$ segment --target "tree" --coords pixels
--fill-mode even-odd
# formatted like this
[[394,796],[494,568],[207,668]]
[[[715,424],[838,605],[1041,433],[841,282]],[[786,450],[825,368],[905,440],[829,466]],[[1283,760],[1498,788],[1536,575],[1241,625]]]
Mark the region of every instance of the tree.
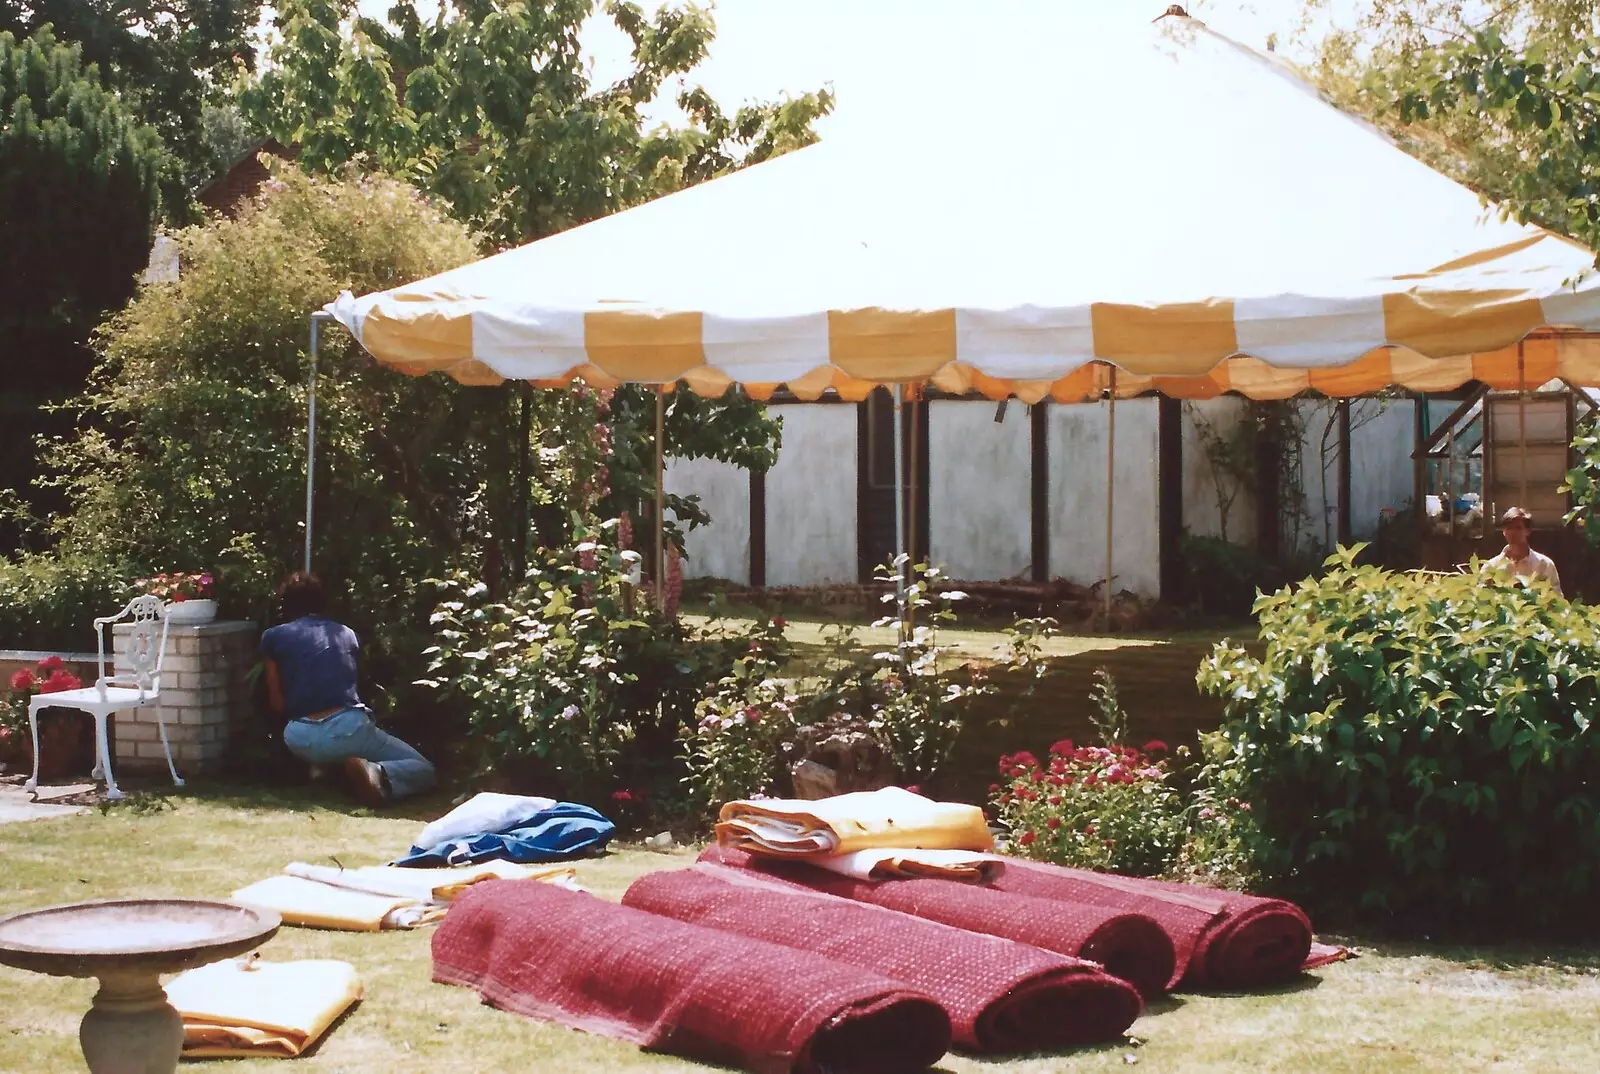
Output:
[[[437,197],[496,246],[524,243],[812,142],[811,121],[832,109],[832,94],[824,90],[781,102],[748,104],[729,115],[702,89],[685,90],[678,99],[692,126],[646,131],[640,110],[670,78],[686,73],[704,58],[714,30],[710,16],[698,7],[663,8],[650,20],[631,2],[607,0],[602,9],[633,41],[633,70],[611,86],[593,87],[585,70],[578,35],[596,6],[594,0],[563,0],[539,5],[503,0],[455,0],[426,23],[410,0],[397,0],[385,20],[351,19],[348,0],[285,0],[277,9],[278,40],[262,75],[244,88],[240,98],[248,117],[283,143],[301,146],[300,167],[322,174],[357,165],[402,175]],[[585,506],[604,515],[638,512],[654,498],[654,400],[650,391],[627,386],[604,400],[605,413],[588,420],[605,428],[572,441],[604,443],[591,461],[605,493]],[[776,457],[778,427],[755,402],[735,391],[716,401],[673,392],[667,414],[667,445],[678,457],[709,457],[764,471]],[[563,510],[533,501],[550,483],[535,455],[505,454],[503,472],[519,476],[492,496],[504,521],[493,529],[495,549],[514,578],[530,544],[559,544],[570,528]],[[508,385],[501,394],[523,393],[517,427],[578,428],[584,421],[559,399]],[[693,498],[668,497],[673,516],[692,526],[709,520]],[[484,576],[493,586],[507,579],[492,559]],[[521,436],[523,453],[538,438]]]
[[[149,285],[107,321],[95,339],[99,357],[87,394],[75,402],[85,428],[52,444],[46,471],[70,505],[49,523],[56,557],[112,561],[126,580],[154,571],[212,569],[228,613],[260,620],[269,615],[274,581],[300,559],[305,472],[307,313],[343,289],[368,290],[392,286],[461,264],[476,255],[474,236],[413,190],[389,179],[317,180],[290,171],[236,221],[216,221],[176,232],[185,267],[179,282]],[[374,367],[342,334],[331,334],[323,350],[319,413],[318,568],[341,585],[340,608],[366,640],[376,681],[404,680],[394,662],[416,655],[415,633],[431,601],[423,580],[473,561],[468,535],[480,509],[490,431],[505,420],[498,393],[479,393],[436,378],[415,382]]]
[[361,18],[347,24],[348,0],[287,0],[278,7],[279,42],[270,49],[271,64],[243,95],[249,117],[281,142],[301,145],[303,167],[323,172],[357,160],[408,178],[447,201],[455,213],[503,245],[529,241],[814,141],[810,123],[833,107],[827,90],[780,102],[745,105],[729,116],[702,89],[687,90],[678,99],[693,123],[689,128],[644,130],[640,107],[654,98],[668,79],[686,73],[704,57],[715,29],[708,13],[692,5],[659,10],[652,21],[632,2],[606,0],[602,9],[633,41],[633,71],[611,86],[594,87],[584,69],[578,36],[595,0],[526,4],[512,0],[456,0],[424,23],[411,0],[398,0],[386,21]]
[[[1340,105],[1374,120],[1394,135],[1409,152],[1503,206],[1520,221],[1534,222],[1593,244],[1597,236],[1592,134],[1586,134],[1594,108],[1589,98],[1600,13],[1597,0],[1508,0],[1485,11],[1448,0],[1369,0],[1355,28],[1333,33],[1323,42],[1316,76],[1324,89]],[[1311,0],[1310,8],[1322,7],[1326,0]]]
[[84,64],[78,46],[61,44],[47,28],[22,42],[0,31],[0,236],[0,332],[8,381],[0,446],[0,464],[13,488],[24,489],[33,471],[33,436],[63,427],[40,409],[79,390],[92,360],[85,343],[100,315],[121,305],[133,292],[135,274],[146,264],[170,166],[157,133],[136,121],[115,95],[102,87],[97,68]]
[[[0,0],[0,29],[25,39],[50,25],[57,40],[79,44],[85,61],[98,65],[109,87],[117,93],[131,113],[158,131],[168,149],[183,162],[184,179],[193,187],[209,177],[230,158],[219,158],[207,139],[205,113],[231,85],[239,68],[254,69],[255,56],[252,38],[263,7],[261,0]],[[172,196],[171,210],[182,210],[181,199]]]

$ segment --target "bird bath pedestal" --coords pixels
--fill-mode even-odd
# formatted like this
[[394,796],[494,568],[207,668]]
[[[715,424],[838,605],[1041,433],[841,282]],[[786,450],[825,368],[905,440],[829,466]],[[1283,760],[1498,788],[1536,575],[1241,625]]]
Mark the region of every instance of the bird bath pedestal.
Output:
[[183,1023],[179,1014],[168,1002],[159,977],[246,953],[275,934],[281,922],[277,914],[218,901],[177,899],[91,901],[25,912],[0,919],[0,963],[48,975],[99,978],[100,987],[80,1025],[80,1043],[91,1074],[169,1074],[177,1068],[183,1040]]

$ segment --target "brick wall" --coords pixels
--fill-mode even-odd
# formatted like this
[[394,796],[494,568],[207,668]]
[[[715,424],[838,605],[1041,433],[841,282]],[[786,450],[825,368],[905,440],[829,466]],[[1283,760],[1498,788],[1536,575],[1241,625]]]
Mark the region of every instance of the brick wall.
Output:
[[[250,621],[222,621],[204,624],[170,626],[160,682],[161,705],[117,714],[115,720],[114,770],[151,771],[166,767],[157,724],[164,713],[172,755],[181,776],[221,769],[236,728],[247,718],[250,699],[248,673],[256,661],[258,628]],[[125,654],[131,623],[114,627],[119,672],[127,672]]]
[[24,668],[36,670],[38,662],[49,656],[61,657],[65,669],[79,678],[85,686],[93,685],[98,675],[96,654],[13,650],[0,650],[0,685],[8,689],[11,676],[17,671]]

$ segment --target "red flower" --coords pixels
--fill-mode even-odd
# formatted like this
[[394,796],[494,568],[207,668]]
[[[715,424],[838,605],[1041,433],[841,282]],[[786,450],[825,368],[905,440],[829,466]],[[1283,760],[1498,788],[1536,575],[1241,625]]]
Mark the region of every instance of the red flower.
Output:
[[179,603],[184,602],[188,599],[186,595],[181,592],[173,594],[172,601],[174,603]]
[[1152,740],[1144,745],[1144,751],[1148,753],[1164,752],[1168,752],[1168,746],[1164,741],[1158,740]]
[[787,621],[784,617],[779,616],[772,619],[772,627],[780,631],[786,629]]
[[1071,739],[1062,739],[1053,744],[1050,748],[1049,753],[1064,757],[1069,757],[1073,755],[1075,751],[1075,746]]
[[904,789],[910,793],[917,794],[921,794],[920,785],[910,785],[904,788]]
[[990,784],[988,790],[989,794],[992,796],[997,794],[1000,790],[1000,786],[997,784]]
[[630,803],[633,799],[633,793],[626,789],[614,791],[611,796],[612,800],[619,803]]
[[1049,830],[1054,831],[1061,827],[1061,819],[1053,817],[1047,820],[1046,825]]
[[1031,831],[1024,831],[1018,838],[1019,845],[1024,846],[1029,846],[1035,841],[1036,835]]
[[33,671],[27,668],[23,668],[14,673],[11,679],[11,689],[17,691],[31,690],[36,685],[37,679]]
[[[1048,798],[1049,805],[1058,806],[1062,803],[1062,796],[1056,795]],[[1052,821],[1053,826],[1059,823],[1058,821]]]
[[1036,768],[1041,765],[1035,755],[1028,751],[1022,751],[1014,755],[1013,762],[1019,765],[1024,765],[1030,768]]
[[54,693],[78,689],[82,686],[81,682],[76,676],[61,669],[57,669],[40,686],[40,693]]
[[38,669],[42,672],[53,672],[63,668],[63,659],[58,655],[51,655],[38,662]]

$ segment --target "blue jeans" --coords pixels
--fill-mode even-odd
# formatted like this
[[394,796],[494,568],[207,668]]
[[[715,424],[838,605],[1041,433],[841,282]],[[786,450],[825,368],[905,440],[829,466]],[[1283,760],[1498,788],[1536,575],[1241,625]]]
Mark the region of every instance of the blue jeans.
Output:
[[332,764],[356,757],[376,763],[382,770],[390,798],[400,798],[426,791],[436,785],[435,767],[409,744],[378,729],[364,708],[347,708],[319,721],[296,719],[286,725],[283,735],[284,743],[293,754],[311,764]]

